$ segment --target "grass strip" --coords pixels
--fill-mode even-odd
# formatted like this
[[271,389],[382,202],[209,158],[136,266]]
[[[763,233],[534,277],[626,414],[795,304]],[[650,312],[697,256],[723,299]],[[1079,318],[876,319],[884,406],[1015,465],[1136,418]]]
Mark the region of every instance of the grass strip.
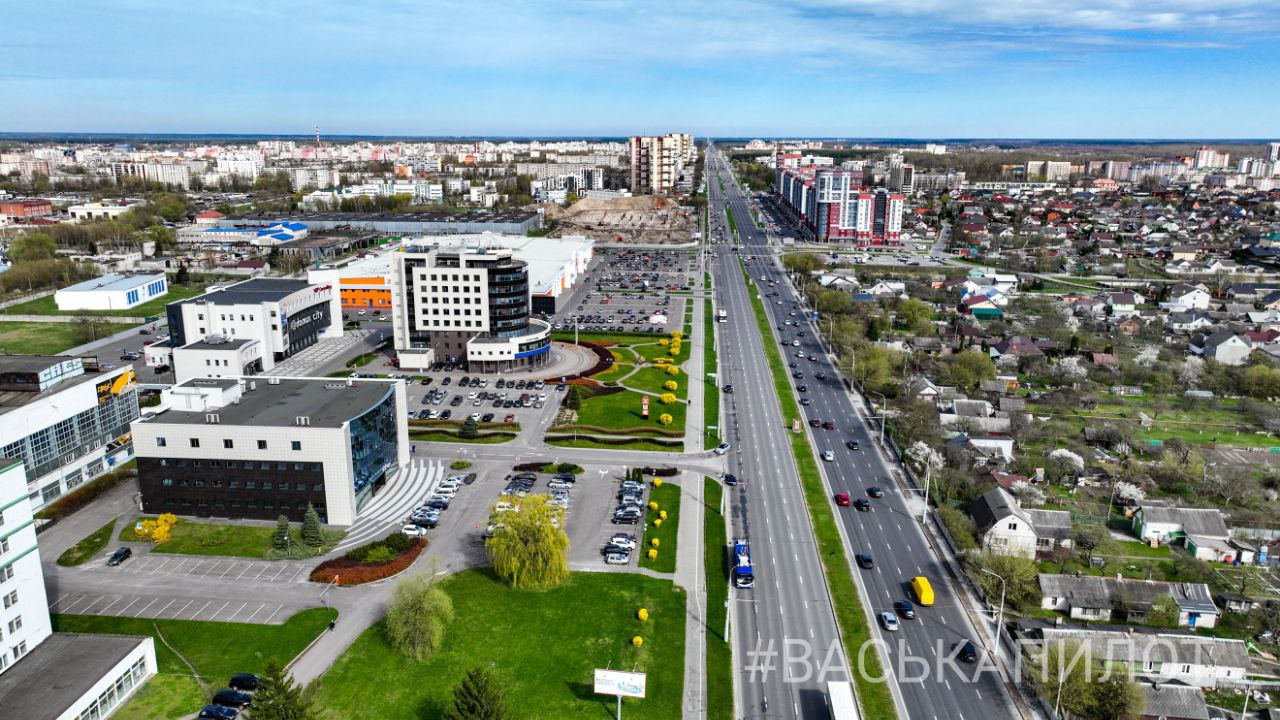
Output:
[[[678,529],[681,495],[680,486],[665,481],[662,486],[651,489],[649,501],[658,503],[658,511],[646,508],[645,526],[639,566],[660,572],[673,573],[676,567]],[[658,550],[656,558],[649,560],[648,553],[651,548]],[[659,516],[662,512],[667,513],[665,520]],[[654,548],[652,543],[656,539],[659,545]]]
[[81,565],[102,551],[110,541],[117,520],[113,520],[83,539],[60,555],[56,561],[59,566],[69,567]]
[[706,606],[706,641],[705,659],[707,691],[706,702],[708,720],[733,720],[734,714],[732,663],[732,649],[724,634],[727,615],[729,563],[728,559],[726,521],[720,510],[723,491],[719,483],[707,476],[704,480],[704,564],[707,587]]
[[708,297],[704,302],[704,330],[705,334],[704,355],[704,395],[703,399],[704,417],[704,448],[713,448],[722,441],[719,433],[720,411],[720,388],[718,382],[718,362],[714,339],[714,320],[711,301]]
[[[788,433],[818,546],[846,654],[857,653],[873,638],[868,619],[857,593],[850,567],[813,451],[805,433]],[[784,418],[788,426],[801,416],[765,309],[744,268],[743,272]],[[864,717],[889,720],[898,716],[888,683],[872,679],[884,677],[879,649],[874,647],[862,664],[867,674],[851,671]]]

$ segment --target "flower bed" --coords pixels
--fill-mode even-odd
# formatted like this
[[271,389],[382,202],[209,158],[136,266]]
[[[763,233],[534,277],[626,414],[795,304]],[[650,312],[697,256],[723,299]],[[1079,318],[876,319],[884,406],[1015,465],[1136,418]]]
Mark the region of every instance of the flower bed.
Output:
[[354,548],[342,557],[322,563],[313,570],[310,576],[311,582],[326,583],[336,582],[344,586],[363,584],[391,577],[408,568],[426,548],[427,542],[419,538],[412,538],[396,532],[383,539]]

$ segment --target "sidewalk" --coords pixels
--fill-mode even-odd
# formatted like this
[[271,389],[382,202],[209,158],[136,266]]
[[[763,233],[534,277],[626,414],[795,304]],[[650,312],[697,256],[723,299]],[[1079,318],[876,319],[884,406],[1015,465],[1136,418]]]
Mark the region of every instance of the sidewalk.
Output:
[[674,582],[686,590],[685,655],[685,667],[682,717],[686,720],[700,720],[706,717],[706,582],[703,558],[704,512],[703,477],[696,473],[685,472],[681,478],[681,522],[677,533],[679,551]]

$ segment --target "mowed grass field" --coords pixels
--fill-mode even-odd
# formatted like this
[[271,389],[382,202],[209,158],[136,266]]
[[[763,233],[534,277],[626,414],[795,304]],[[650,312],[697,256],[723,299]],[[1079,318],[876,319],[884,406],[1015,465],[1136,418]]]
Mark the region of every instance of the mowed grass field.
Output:
[[[75,323],[51,322],[30,322],[0,321],[0,352],[11,354],[56,355],[84,343],[78,336]],[[101,328],[102,338],[127,330],[134,325],[115,323],[105,323]]]
[[[592,693],[593,668],[625,668],[647,673],[647,697],[642,700],[624,699],[623,716],[634,720],[679,718],[683,685],[685,594],[671,582],[633,574],[575,573],[563,587],[541,592],[514,590],[485,570],[466,570],[441,582],[454,604],[456,616],[446,629],[442,649],[422,663],[408,660],[391,648],[381,622],[368,629],[317,683],[317,701],[339,717],[354,719],[443,718],[454,688],[469,668],[487,665],[500,678],[515,718],[610,718],[615,710],[615,698]],[[651,613],[648,621],[639,621],[635,615],[642,606]],[[644,644],[635,648],[631,640],[638,635]]]

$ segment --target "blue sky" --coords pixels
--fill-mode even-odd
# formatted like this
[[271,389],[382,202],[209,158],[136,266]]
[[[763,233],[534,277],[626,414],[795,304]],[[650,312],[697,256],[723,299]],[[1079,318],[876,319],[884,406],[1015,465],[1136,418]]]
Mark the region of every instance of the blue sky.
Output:
[[74,2],[54,1],[25,4],[21,19],[0,31],[0,131],[309,133],[314,125],[333,134],[595,135],[687,131],[703,136],[1010,137],[1129,138],[1271,137],[1280,135],[1280,42],[1280,4],[1273,0],[827,0],[680,2],[601,0],[542,2],[469,0],[363,1]]

